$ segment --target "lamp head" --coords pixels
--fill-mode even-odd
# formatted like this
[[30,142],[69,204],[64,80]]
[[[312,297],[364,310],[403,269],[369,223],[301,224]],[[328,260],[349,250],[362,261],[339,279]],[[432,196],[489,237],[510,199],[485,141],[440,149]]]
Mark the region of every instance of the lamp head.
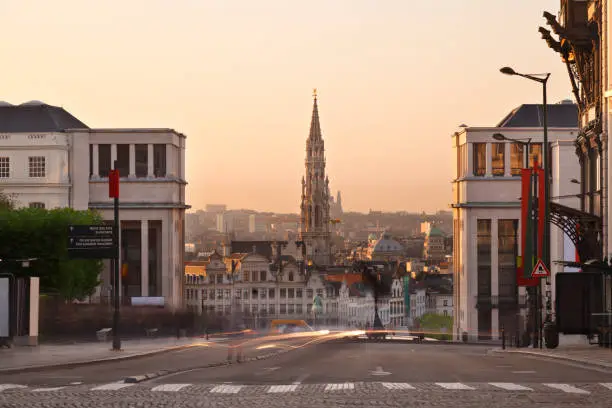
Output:
[[500,72],[507,75],[516,75],[516,72],[510,67],[504,67],[500,69]]
[[506,140],[506,138],[503,134],[499,133],[496,133],[492,135],[493,139],[497,140],[498,141],[502,141]]

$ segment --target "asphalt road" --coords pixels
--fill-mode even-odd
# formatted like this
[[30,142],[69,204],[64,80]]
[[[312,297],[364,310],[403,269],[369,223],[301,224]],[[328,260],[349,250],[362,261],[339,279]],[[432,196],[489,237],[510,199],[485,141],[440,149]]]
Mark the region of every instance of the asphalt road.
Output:
[[[69,370],[76,377],[67,377],[68,371],[60,370],[0,378],[0,406],[57,407],[69,405],[77,407],[185,407],[198,406],[237,407],[257,405],[261,407],[390,407],[522,407],[526,406],[567,407],[609,407],[612,396],[612,372],[584,367],[569,363],[545,360],[520,355],[489,353],[489,347],[435,344],[369,343],[338,341],[306,344],[304,339],[268,342],[264,339],[261,343],[249,346],[249,353],[269,353],[272,348],[291,347],[292,351],[268,359],[212,368],[198,369],[196,362],[211,358],[209,348],[195,348],[142,359]],[[182,368],[186,371],[135,384],[125,384],[120,381],[124,372],[133,375],[168,367]],[[16,388],[2,390],[2,383],[17,384]]]

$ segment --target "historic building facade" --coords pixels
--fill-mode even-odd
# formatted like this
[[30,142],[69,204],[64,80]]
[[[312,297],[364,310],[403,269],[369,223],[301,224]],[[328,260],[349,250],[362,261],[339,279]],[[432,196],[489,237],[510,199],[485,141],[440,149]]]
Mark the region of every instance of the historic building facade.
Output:
[[300,227],[300,239],[304,243],[305,257],[306,261],[320,266],[332,264],[332,258],[330,226],[330,198],[329,181],[325,171],[325,152],[319,119],[317,97],[315,89],[312,117],[309,136],[306,145],[305,175],[302,179],[301,214]]

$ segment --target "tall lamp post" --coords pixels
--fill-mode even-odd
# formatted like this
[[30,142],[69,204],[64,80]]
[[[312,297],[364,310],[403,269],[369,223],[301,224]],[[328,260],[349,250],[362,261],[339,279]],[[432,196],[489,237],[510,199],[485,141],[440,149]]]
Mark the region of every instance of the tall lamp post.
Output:
[[[542,85],[543,99],[543,141],[542,164],[542,168],[544,172],[544,221],[543,242],[542,249],[542,260],[546,268],[550,271],[551,264],[550,259],[550,171],[548,135],[547,98],[547,84],[551,74],[550,73],[536,74],[524,74],[516,72],[513,68],[507,67],[502,67],[499,72],[507,75],[518,76],[540,83]],[[542,337],[540,333],[538,340],[540,348],[542,347],[541,341]],[[550,285],[550,277],[546,277],[546,286]],[[551,319],[547,311],[547,320]],[[541,285],[538,285],[538,290],[541,290]],[[538,329],[541,334],[541,328],[540,326]]]

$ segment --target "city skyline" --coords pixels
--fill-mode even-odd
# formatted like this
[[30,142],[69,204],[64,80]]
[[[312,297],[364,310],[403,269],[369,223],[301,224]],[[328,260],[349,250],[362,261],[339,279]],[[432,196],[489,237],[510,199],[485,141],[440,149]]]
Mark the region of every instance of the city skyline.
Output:
[[[343,191],[346,210],[364,212],[368,210],[426,212],[446,210],[451,199],[450,167],[452,151],[438,147],[447,145],[452,132],[462,123],[472,126],[492,126],[521,103],[539,102],[540,90],[531,84],[501,76],[498,68],[509,64],[524,72],[551,72],[550,103],[569,97],[571,91],[564,67],[541,39],[536,27],[543,24],[542,10],[558,11],[558,1],[524,2],[498,1],[494,6],[487,1],[452,2],[444,5],[395,1],[361,1],[311,2],[302,5],[270,0],[254,3],[241,1],[128,2],[110,1],[93,5],[70,0],[49,3],[8,0],[0,6],[5,30],[21,34],[0,45],[0,51],[13,62],[6,65],[1,99],[16,104],[33,99],[64,107],[91,127],[171,127],[187,135],[187,201],[195,210],[213,202],[224,202],[231,208],[247,207],[286,213],[298,213],[304,153],[303,140],[307,137],[312,87],[319,89],[321,124],[326,144],[331,191]],[[102,29],[113,20],[113,31]],[[512,33],[503,27],[517,27]]]

